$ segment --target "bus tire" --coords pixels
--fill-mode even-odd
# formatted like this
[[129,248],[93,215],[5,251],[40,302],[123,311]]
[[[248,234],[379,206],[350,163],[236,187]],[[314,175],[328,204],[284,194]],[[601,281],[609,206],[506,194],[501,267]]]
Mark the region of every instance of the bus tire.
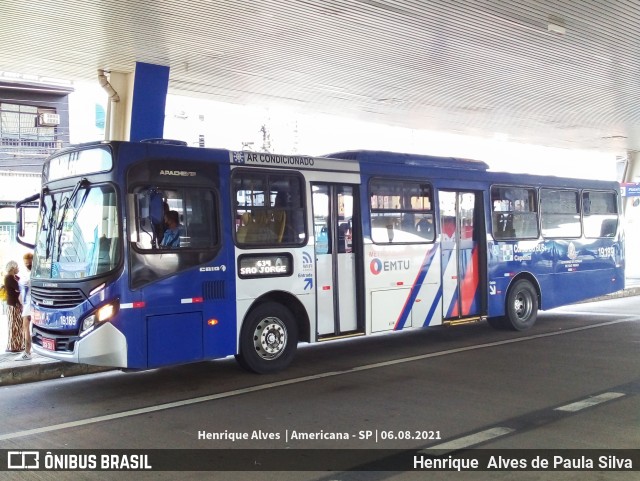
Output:
[[241,331],[240,346],[240,351],[236,358],[239,364],[245,369],[260,374],[272,373],[285,369],[292,361],[297,348],[298,336],[298,328],[294,318],[289,309],[277,302],[267,302],[259,305],[250,311],[246,318]]
[[506,326],[510,329],[518,331],[523,331],[532,327],[535,323],[537,318],[538,304],[538,297],[537,292],[532,283],[524,278],[515,282],[508,291],[506,303]]

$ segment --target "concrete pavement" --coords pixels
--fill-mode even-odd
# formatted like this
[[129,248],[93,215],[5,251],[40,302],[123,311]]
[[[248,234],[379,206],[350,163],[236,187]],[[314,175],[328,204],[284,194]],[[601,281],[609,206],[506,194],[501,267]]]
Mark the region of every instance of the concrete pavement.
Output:
[[[110,370],[109,368],[70,363],[50,359],[34,354],[32,359],[28,361],[15,361],[17,354],[3,352],[7,345],[8,325],[4,311],[0,315],[0,386],[25,383],[78,375],[95,373]],[[640,295],[640,278],[627,278],[626,283],[626,288],[622,291],[599,298],[593,299],[589,301],[601,300]]]
[[28,361],[15,361],[18,354],[5,352],[8,340],[8,322],[2,305],[0,315],[0,386],[11,385],[78,375],[105,371],[110,368],[91,366],[83,364],[78,364],[63,362],[43,357],[36,354],[32,354],[32,359]]

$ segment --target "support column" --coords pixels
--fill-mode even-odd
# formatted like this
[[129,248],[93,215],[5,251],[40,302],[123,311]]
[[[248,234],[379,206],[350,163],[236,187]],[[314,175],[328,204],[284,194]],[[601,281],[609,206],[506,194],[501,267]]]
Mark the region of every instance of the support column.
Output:
[[637,152],[629,151],[627,154],[627,164],[623,180],[623,183],[630,184],[626,190],[627,194],[623,199],[623,208],[625,219],[625,244],[626,266],[626,278],[640,279],[640,251],[637,247],[640,243],[640,197],[637,193],[640,187],[640,156]]
[[129,140],[128,132],[131,120],[130,116],[131,108],[131,102],[133,90],[133,83],[134,79],[133,74],[120,72],[111,72],[109,76],[109,83],[112,90],[104,89],[110,92],[105,122],[105,140]]
[[137,62],[134,73],[111,72],[107,83],[103,74],[101,82],[109,95],[105,127],[105,140],[138,141],[151,138],[163,138],[166,99],[169,77],[169,67],[155,65]]
[[134,142],[151,138],[163,138],[166,98],[168,89],[169,75],[169,67],[137,62],[136,64],[130,127],[130,140]]

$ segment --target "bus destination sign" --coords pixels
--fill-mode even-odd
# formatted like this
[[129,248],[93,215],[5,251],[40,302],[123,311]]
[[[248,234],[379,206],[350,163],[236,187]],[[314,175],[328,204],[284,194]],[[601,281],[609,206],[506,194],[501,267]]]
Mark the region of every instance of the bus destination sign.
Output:
[[281,276],[291,276],[293,269],[293,262],[291,254],[286,253],[280,254],[253,254],[240,256],[238,260],[238,274],[240,278],[274,277]]

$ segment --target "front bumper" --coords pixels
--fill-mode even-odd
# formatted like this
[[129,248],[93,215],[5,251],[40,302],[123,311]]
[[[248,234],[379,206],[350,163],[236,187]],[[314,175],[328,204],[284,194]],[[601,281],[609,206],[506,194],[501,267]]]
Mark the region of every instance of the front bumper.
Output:
[[[45,357],[73,363],[82,363],[92,365],[124,368],[128,367],[127,362],[127,342],[124,334],[111,324],[107,322],[82,338],[77,339],[74,343],[72,351],[53,351],[45,349],[35,341],[32,347],[34,352]],[[48,336],[43,333],[43,338]]]

